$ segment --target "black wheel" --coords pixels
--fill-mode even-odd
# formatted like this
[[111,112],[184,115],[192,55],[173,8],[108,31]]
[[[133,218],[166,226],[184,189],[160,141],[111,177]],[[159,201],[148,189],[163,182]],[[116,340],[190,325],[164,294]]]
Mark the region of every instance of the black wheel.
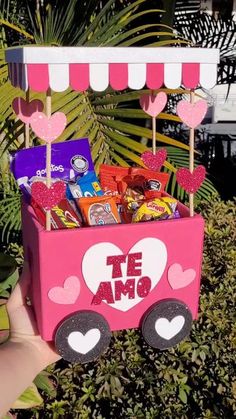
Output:
[[192,316],[190,311],[186,304],[180,301],[172,299],[167,299],[159,302],[150,308],[147,313],[145,313],[142,324],[142,333],[144,338],[149,345],[155,348],[162,350],[175,346],[189,334],[192,324]]
[[81,311],[72,315],[62,322],[62,323],[58,328],[55,335],[55,343],[57,351],[62,357],[64,359],[70,362],[76,362],[85,363],[93,361],[100,356],[100,354],[106,350],[110,343],[111,335],[110,327],[104,317],[98,313],[91,311]]

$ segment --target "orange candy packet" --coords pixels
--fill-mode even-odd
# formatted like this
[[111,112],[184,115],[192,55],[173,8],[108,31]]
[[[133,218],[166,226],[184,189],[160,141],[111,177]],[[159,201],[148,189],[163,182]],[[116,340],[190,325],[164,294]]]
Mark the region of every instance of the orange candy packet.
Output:
[[76,200],[76,202],[79,207],[86,225],[92,226],[112,224],[120,223],[121,222],[120,218],[116,204],[116,200],[111,196],[97,196],[93,197],[83,197]]

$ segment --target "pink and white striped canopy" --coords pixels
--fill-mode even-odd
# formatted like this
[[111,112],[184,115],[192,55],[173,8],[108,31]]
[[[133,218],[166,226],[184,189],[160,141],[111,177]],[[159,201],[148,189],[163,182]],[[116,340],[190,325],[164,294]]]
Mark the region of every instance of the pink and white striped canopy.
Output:
[[194,89],[198,87],[211,88],[216,84],[217,76],[217,64],[219,60],[219,50],[203,48],[173,48],[109,47],[42,47],[29,46],[25,47],[10,48],[6,50],[6,58],[9,68],[9,75],[12,85],[26,91],[28,88],[38,92],[45,92],[49,87],[56,92],[63,92],[69,87],[77,91],[84,91],[90,88],[96,91],[104,91],[109,85],[115,90],[122,90],[128,87],[137,91],[145,87],[152,89],[158,89],[163,86],[172,89],[182,86],[188,89]]

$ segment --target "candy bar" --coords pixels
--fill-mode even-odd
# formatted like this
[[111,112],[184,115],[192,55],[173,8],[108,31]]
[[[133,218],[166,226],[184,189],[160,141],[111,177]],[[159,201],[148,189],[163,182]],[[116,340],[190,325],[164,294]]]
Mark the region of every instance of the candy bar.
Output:
[[[51,225],[52,229],[65,229],[76,228],[81,227],[82,221],[80,215],[76,212],[71,204],[67,199],[62,199],[59,204],[51,209]],[[40,223],[45,227],[46,219],[46,210],[38,205],[34,200],[31,204]]]
[[102,197],[80,198],[76,201],[80,209],[83,216],[84,222],[88,225],[92,226],[93,225],[100,225],[120,223],[120,218],[116,204],[115,198],[107,196]]

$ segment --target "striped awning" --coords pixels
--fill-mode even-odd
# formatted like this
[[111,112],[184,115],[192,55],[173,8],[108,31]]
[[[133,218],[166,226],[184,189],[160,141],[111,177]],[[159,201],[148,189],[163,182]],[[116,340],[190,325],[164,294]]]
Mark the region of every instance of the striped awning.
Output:
[[10,48],[6,50],[6,60],[8,64],[10,80],[13,86],[18,87],[25,91],[29,88],[37,92],[45,92],[49,87],[56,92],[63,92],[69,87],[77,91],[84,91],[90,88],[95,91],[104,91],[109,85],[115,90],[122,90],[128,87],[137,91],[145,87],[152,89],[158,89],[164,86],[171,89],[175,89],[182,86],[188,89],[194,89],[198,87],[209,89],[215,85],[217,80],[217,65],[219,61],[219,50],[203,48],[176,48],[108,47],[44,47],[26,46],[28,47]]

